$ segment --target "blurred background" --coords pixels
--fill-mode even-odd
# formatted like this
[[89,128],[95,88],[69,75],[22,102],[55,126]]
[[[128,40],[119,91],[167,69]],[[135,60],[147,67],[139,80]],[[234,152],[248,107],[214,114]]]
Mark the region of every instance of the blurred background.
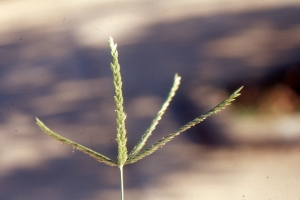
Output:
[[296,0],[254,0],[250,1],[222,0],[203,1],[189,0],[158,1],[154,0],[136,0],[118,1],[104,0],[74,1],[1,0],[0,6],[0,200],[84,200],[120,199],[119,169],[107,166],[47,136],[35,125],[35,117],[39,117],[51,129],[64,136],[115,159],[117,154],[115,120],[114,91],[109,63],[111,59],[107,40],[111,35],[118,44],[119,56],[123,81],[124,105],[127,114],[128,144],[130,151],[148,127],[169,92],[175,72],[182,76],[182,84],[168,110],[147,144],[150,145],[211,108],[226,98],[231,93],[243,85],[242,95],[228,108],[179,136],[152,155],[134,164],[125,166],[125,199],[169,200],[180,199],[221,199],[225,200],[260,199],[299,199],[300,161],[300,96],[300,2]]

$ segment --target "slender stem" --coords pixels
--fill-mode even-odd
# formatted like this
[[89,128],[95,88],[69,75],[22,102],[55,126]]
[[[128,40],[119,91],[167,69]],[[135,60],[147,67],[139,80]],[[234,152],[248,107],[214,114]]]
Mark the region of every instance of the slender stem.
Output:
[[121,186],[121,200],[124,200],[124,193],[123,178],[123,165],[121,165],[119,166],[120,172]]

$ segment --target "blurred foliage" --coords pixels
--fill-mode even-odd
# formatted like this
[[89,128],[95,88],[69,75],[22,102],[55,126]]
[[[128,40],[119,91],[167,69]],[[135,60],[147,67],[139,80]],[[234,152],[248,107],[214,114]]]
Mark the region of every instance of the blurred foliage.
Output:
[[279,115],[300,112],[300,64],[294,65],[271,70],[262,80],[258,80],[254,82],[245,83],[245,87],[243,93],[241,97],[237,99],[236,106],[242,114],[264,114]]

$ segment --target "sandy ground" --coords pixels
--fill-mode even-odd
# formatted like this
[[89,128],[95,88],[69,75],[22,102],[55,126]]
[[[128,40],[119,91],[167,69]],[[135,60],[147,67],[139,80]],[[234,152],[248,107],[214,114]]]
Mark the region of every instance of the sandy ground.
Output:
[[[178,93],[149,144],[154,142],[218,103],[237,87],[262,80],[272,71],[299,63],[300,43],[300,4],[298,0],[206,1],[147,1],[143,0],[119,1],[23,1],[0,1],[0,200],[78,200],[119,199],[119,170],[99,163],[85,155],[49,138],[38,129],[33,119],[37,116],[58,133],[114,158],[116,157],[114,95],[111,73],[109,67],[110,58],[107,40],[111,34],[118,44],[124,85],[125,109],[127,113],[128,144],[131,149],[157,112],[171,85],[175,73],[182,75],[182,84]],[[299,141],[300,135],[299,114],[274,116],[241,116],[238,110],[231,107],[180,136],[158,152],[135,164],[125,167],[126,199],[184,199],[265,200],[300,199],[299,185],[300,165]]]

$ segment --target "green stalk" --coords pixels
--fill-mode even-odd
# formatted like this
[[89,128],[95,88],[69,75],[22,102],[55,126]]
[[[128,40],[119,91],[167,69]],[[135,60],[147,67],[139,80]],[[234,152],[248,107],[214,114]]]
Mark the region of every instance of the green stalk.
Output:
[[124,200],[124,191],[123,176],[123,165],[120,165],[119,167],[120,171],[120,175],[121,187],[121,200]]

